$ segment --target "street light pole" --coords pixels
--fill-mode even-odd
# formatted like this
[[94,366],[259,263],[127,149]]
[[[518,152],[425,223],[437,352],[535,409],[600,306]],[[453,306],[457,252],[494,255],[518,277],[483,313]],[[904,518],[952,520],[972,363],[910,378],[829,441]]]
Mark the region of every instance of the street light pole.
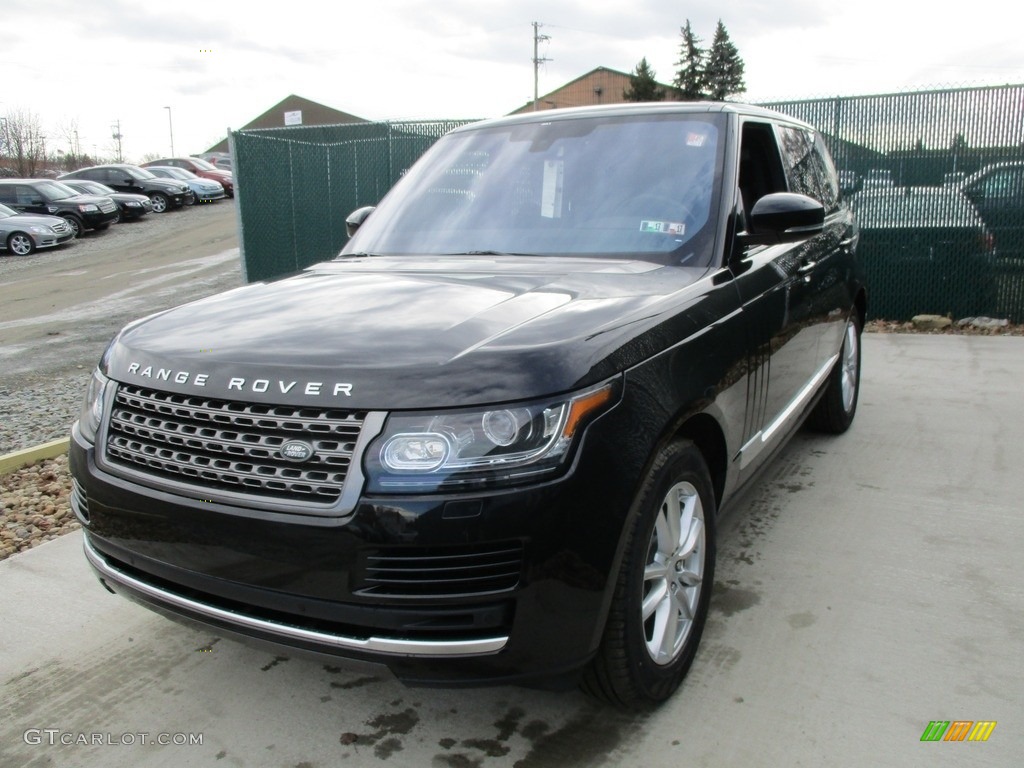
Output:
[[169,129],[170,135],[171,157],[175,157],[174,147],[173,134],[172,111],[170,106],[163,107],[168,111]]

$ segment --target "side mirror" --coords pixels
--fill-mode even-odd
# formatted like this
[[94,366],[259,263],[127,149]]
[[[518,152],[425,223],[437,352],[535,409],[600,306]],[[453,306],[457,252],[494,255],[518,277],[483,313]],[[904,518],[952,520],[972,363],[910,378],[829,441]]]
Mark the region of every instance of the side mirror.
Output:
[[762,197],[754,205],[747,223],[747,232],[739,235],[741,245],[774,244],[801,241],[820,233],[823,229],[825,214],[823,204],[805,195],[790,193],[772,193]]
[[126,178],[122,183],[122,184],[131,187],[129,186],[134,186],[134,180],[130,178]]
[[345,220],[347,235],[351,238],[375,209],[375,206],[365,206],[353,211]]

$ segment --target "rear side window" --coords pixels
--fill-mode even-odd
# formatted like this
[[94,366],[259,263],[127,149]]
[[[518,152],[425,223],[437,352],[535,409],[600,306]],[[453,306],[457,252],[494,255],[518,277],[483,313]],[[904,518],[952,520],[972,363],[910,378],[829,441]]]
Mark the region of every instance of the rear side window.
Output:
[[24,185],[18,185],[16,192],[18,205],[31,205],[34,201],[44,197],[41,192],[30,186]]
[[780,126],[779,133],[784,166],[792,192],[806,195],[822,203],[827,214],[838,208],[839,192],[837,176],[834,167],[822,140],[808,131],[790,126]]

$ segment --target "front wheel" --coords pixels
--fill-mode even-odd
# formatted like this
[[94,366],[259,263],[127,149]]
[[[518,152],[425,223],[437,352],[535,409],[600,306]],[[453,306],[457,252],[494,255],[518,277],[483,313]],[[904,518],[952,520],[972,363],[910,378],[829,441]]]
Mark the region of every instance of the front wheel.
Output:
[[73,238],[80,238],[84,231],[84,223],[76,216],[68,214],[62,217],[72,230]]
[[20,232],[15,232],[8,237],[6,245],[10,253],[20,256],[27,256],[33,253],[36,247],[34,242],[30,235]]
[[162,213],[166,211],[169,206],[169,201],[167,197],[160,193],[154,193],[151,197],[154,213]]
[[585,673],[582,686],[586,694],[620,706],[634,706],[666,700],[678,688],[694,659],[707,617],[714,575],[716,504],[708,469],[701,452],[689,440],[671,443],[658,456],[642,488],[630,518],[625,553],[599,652]]
[[821,432],[836,434],[841,434],[849,428],[855,417],[859,395],[861,353],[861,330],[859,317],[855,311],[847,321],[844,331],[843,343],[839,358],[826,384],[826,391],[812,413],[809,420],[811,426]]

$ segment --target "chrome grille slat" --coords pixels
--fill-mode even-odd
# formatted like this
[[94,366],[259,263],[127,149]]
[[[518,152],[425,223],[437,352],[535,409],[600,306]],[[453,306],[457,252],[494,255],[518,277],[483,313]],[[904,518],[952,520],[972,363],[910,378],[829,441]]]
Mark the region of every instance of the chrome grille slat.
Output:
[[[220,491],[266,499],[290,499],[328,506],[340,499],[365,415],[361,412],[296,406],[266,405],[157,391],[136,386],[120,385],[115,395],[108,424],[104,455],[109,463],[162,479],[192,486],[200,497],[214,497]],[[300,438],[314,447],[314,457],[302,464],[286,461],[277,450],[283,443]]]

